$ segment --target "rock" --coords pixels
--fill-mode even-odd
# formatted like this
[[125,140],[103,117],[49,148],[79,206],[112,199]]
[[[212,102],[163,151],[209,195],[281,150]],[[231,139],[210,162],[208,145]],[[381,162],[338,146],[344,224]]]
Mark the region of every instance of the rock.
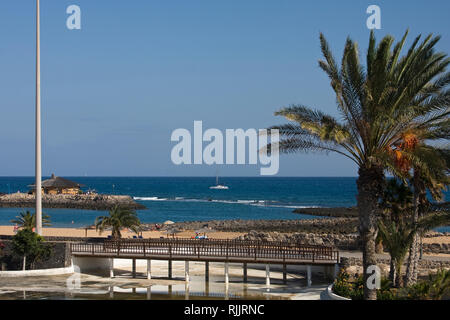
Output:
[[[80,209],[103,210],[108,210],[112,208],[116,205],[132,209],[145,209],[146,207],[134,201],[130,196],[114,195],[89,194],[75,195],[52,195],[44,194],[42,197],[42,204],[44,208],[65,208]],[[0,196],[0,207],[18,207],[20,208],[35,207],[35,196],[33,195],[21,193],[14,193],[16,194],[11,194]]]

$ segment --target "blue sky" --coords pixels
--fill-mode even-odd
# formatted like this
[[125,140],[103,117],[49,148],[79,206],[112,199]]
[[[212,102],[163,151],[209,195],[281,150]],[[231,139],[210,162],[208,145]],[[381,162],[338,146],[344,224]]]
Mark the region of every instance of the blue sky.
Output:
[[[324,31],[336,57],[340,59],[346,37],[350,36],[359,43],[364,57],[369,34],[366,24],[366,8],[371,4],[380,5],[382,12],[382,29],[375,32],[378,39],[388,33],[400,39],[406,28],[410,28],[409,44],[417,34],[435,33],[443,35],[437,49],[448,53],[450,48],[448,14],[450,7],[449,1],[315,1],[209,0],[171,1],[41,0],[42,38],[42,89],[43,175],[54,173],[64,176],[199,176],[215,175],[216,167],[200,166],[174,166],[170,159],[172,131],[178,128],[193,129],[193,120],[202,120],[205,128],[261,128],[285,122],[272,114],[279,108],[294,103],[302,103],[336,115],[334,97],[325,74],[318,68],[317,61],[321,58],[318,37]],[[35,24],[33,0],[0,1],[0,143],[1,149],[0,176],[34,175],[34,72]],[[279,176],[356,176],[356,169],[349,160],[333,155],[281,155]],[[82,12],[82,30],[66,29],[66,8],[72,4],[80,5]],[[220,175],[251,176],[259,174],[259,166],[227,166],[220,168]]]

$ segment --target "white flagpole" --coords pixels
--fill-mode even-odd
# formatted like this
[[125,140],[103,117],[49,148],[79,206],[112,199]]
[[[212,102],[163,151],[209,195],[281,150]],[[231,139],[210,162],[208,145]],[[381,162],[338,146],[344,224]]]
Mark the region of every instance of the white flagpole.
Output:
[[36,26],[36,137],[35,170],[35,180],[36,209],[36,233],[42,236],[42,196],[41,177],[42,179],[41,170],[41,105],[40,82],[40,0],[37,0],[36,7],[37,12],[36,17],[37,17]]

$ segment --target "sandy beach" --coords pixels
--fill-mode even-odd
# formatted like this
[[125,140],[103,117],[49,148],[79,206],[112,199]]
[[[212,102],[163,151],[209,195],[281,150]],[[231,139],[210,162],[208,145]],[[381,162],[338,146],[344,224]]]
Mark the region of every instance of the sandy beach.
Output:
[[[112,233],[107,230],[101,234],[94,229],[90,230],[87,230],[83,228],[43,228],[43,237],[57,237],[96,238],[96,237],[105,238]],[[245,234],[240,232],[213,232],[206,235],[210,238],[219,239],[233,239]],[[167,237],[164,231],[144,231],[142,234],[143,238],[154,238]],[[185,230],[175,235],[176,238],[190,238],[195,237],[195,230]],[[10,236],[14,235],[14,226],[0,226],[0,235],[6,235]],[[125,230],[121,232],[123,238],[131,238],[137,234]]]

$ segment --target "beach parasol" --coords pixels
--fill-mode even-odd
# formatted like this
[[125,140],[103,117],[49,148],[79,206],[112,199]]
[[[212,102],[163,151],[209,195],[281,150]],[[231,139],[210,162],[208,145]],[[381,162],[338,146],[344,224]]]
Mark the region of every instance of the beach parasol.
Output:
[[164,233],[168,235],[166,236],[172,235],[174,239],[175,235],[175,234],[179,233],[183,232],[182,231],[176,228],[169,228],[171,229],[167,229]]
[[88,230],[94,230],[97,228],[93,225],[88,225],[90,226],[85,226],[77,229],[80,229],[85,230],[85,237],[87,237]]
[[169,220],[167,221],[166,221],[162,224],[165,225],[170,225],[174,224],[174,222]]

